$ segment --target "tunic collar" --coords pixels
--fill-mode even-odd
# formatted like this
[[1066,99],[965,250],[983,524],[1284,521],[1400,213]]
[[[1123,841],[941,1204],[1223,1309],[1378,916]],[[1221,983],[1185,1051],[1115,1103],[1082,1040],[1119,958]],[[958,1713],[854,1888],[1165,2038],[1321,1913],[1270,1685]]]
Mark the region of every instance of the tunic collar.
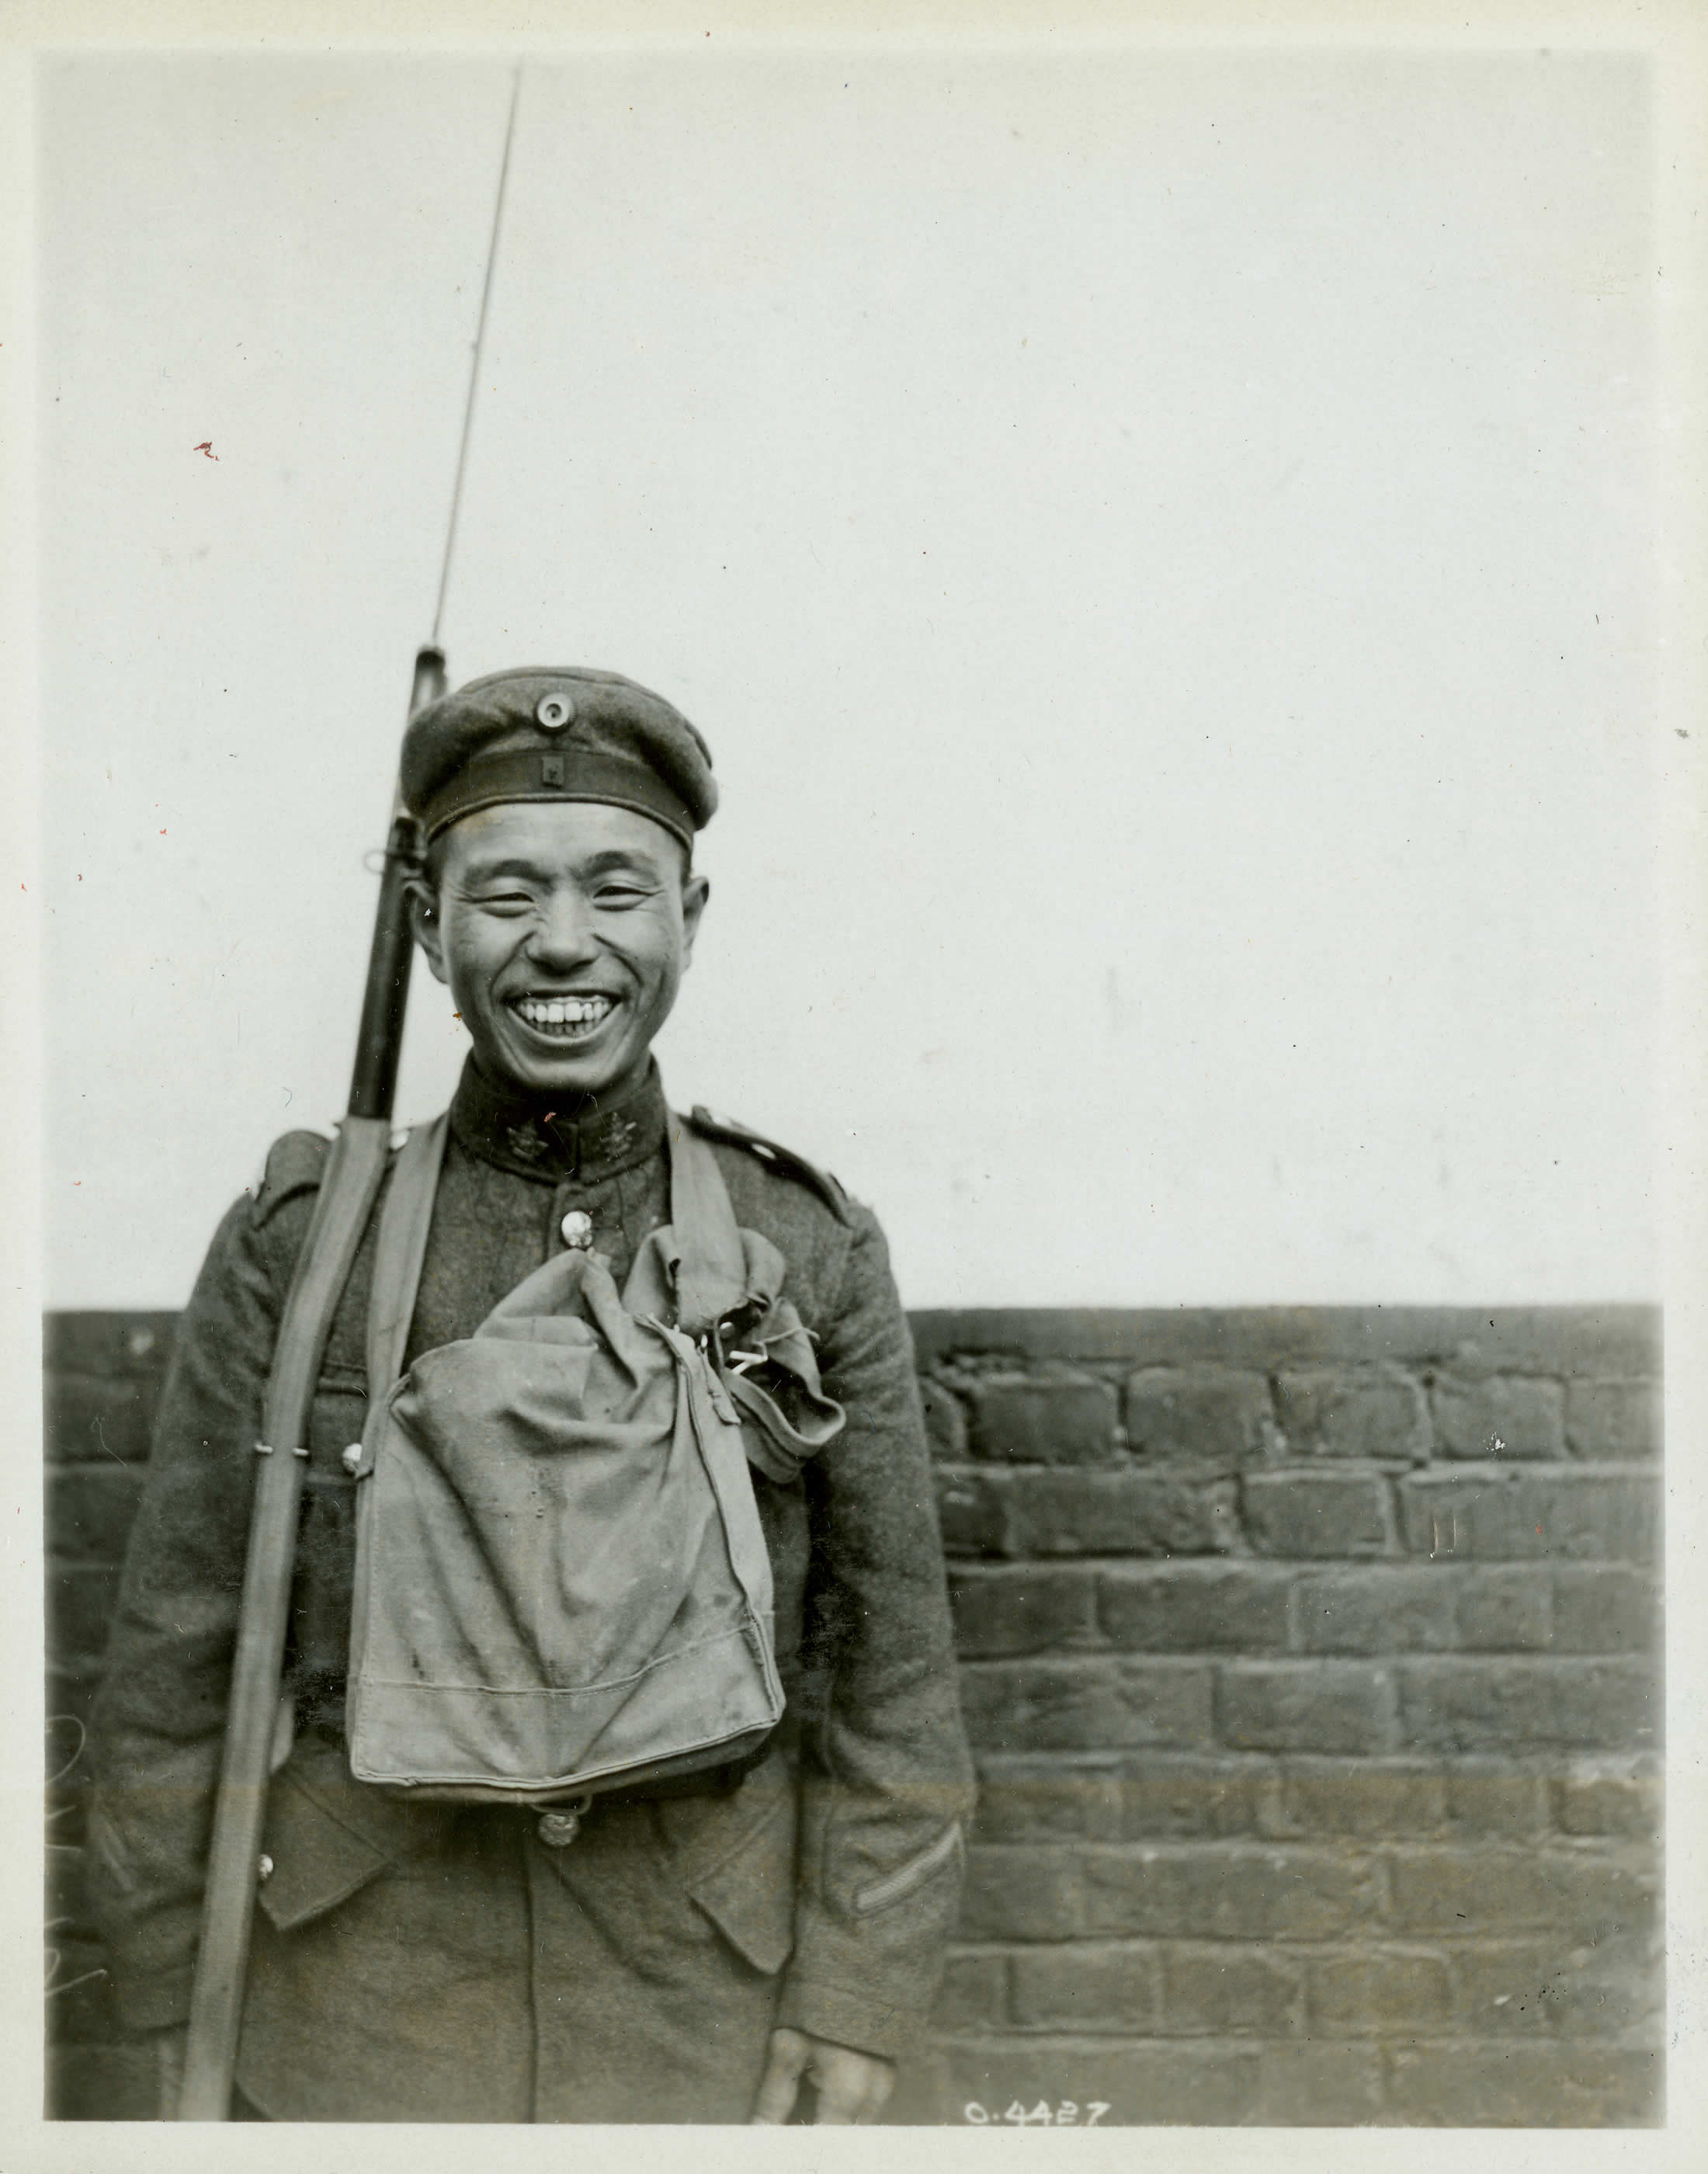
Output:
[[471,1056],[466,1063],[449,1114],[451,1133],[469,1153],[506,1171],[554,1183],[573,1178],[592,1184],[643,1162],[663,1149],[668,1115],[657,1065],[652,1062],[641,1084],[623,1101],[601,1108],[592,1102],[554,1106],[549,1099],[495,1085],[478,1069]]

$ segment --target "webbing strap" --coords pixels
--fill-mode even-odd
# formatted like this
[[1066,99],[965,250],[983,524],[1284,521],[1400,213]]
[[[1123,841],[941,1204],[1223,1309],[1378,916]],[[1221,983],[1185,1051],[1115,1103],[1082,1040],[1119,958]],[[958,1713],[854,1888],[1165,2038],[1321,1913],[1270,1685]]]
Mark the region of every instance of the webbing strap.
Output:
[[746,1260],[727,1188],[711,1149],[690,1128],[673,1113],[669,1127],[671,1214],[677,1252],[676,1290],[679,1328],[692,1338],[701,1335],[744,1297],[747,1289]]
[[[377,1233],[366,1337],[366,1361],[370,1400],[383,1400],[400,1375],[418,1293],[448,1130],[448,1117],[445,1114],[412,1131],[396,1160]],[[699,1337],[743,1297],[747,1283],[745,1256],[727,1187],[711,1149],[673,1112],[668,1124],[671,1215],[677,1251],[676,1290],[678,1324],[689,1337]]]
[[370,1402],[381,1403],[401,1372],[420,1279],[448,1128],[447,1115],[442,1114],[429,1124],[412,1129],[397,1160],[378,1229],[366,1333],[366,1361]]

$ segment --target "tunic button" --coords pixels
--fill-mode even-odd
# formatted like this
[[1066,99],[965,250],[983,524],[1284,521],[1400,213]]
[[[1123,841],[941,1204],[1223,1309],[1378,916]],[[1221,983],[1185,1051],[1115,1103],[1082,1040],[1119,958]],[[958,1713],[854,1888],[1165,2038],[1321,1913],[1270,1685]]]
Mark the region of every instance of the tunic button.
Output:
[[563,1216],[560,1225],[560,1231],[566,1246],[571,1249],[584,1250],[590,1248],[592,1241],[593,1226],[591,1216],[583,1210],[570,1210]]
[[258,1858],[257,1870],[259,1882],[265,1883],[272,1875],[274,1869],[274,1863],[270,1856],[263,1853]]
[[548,1847],[560,1848],[569,1846],[575,1839],[580,1830],[581,1820],[579,1813],[572,1809],[565,1811],[551,1811],[544,1813],[538,1820],[537,1831],[539,1841]]
[[341,1454],[341,1463],[346,1472],[353,1476],[357,1473],[362,1460],[362,1445],[359,1441],[348,1445]]

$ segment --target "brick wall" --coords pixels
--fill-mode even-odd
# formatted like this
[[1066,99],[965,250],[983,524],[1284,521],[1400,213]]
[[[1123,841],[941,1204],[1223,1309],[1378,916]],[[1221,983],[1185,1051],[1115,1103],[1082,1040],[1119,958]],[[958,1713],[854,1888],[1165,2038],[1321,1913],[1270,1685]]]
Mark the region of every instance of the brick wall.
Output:
[[[1652,2123],[1661,2112],[1658,1317],[1643,1309],[992,1311],[914,1317],[982,1801],[961,1925],[930,2047],[905,2069],[895,2111],[906,2121],[1143,2122],[1585,2125]],[[50,1321],[49,1530],[55,1766],[68,1765],[94,1680],[173,1317],[83,1314]],[[100,1956],[78,1916],[78,1766],[50,1790],[56,2106],[71,2117],[143,2113],[149,2085],[112,2029]]]

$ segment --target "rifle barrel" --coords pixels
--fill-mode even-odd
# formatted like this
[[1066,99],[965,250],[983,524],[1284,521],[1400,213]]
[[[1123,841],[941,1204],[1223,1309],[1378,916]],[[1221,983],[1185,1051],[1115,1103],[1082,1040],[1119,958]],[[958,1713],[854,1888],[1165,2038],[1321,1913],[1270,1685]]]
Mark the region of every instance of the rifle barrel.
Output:
[[[413,823],[394,801],[348,1114],[327,1163],[316,1204],[284,1308],[262,1414],[268,1446],[256,1484],[181,2088],[176,2117],[186,2122],[228,2120],[253,1917],[257,1856],[265,1814],[302,1484],[313,1400],[332,1316],[384,1179],[411,960],[407,884],[419,866]],[[445,657],[435,645],[417,654],[409,716],[445,691]]]
[[[409,923],[408,883],[420,868],[415,825],[399,806],[395,806],[386,849],[348,1106],[351,1117],[389,1119],[392,1111],[413,949]],[[436,646],[428,646],[417,653],[409,706],[410,717],[445,692],[446,657]]]

